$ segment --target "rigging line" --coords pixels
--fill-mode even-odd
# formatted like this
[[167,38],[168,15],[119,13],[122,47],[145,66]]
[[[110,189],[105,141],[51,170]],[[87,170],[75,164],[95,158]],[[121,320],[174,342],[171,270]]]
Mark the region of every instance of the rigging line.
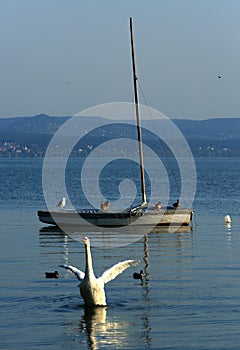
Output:
[[139,78],[137,76],[138,83],[138,87],[139,85],[141,95],[143,99],[144,103],[147,108],[146,108],[148,112],[149,119],[153,122],[152,114],[150,108],[149,104],[144,94],[143,89],[140,82]]
[[[171,157],[170,155],[170,159],[168,155],[166,158],[167,153],[166,152],[163,163],[165,164],[165,167],[167,172],[170,177],[169,179],[170,183],[171,191],[169,192],[172,192],[172,187],[179,183],[179,175],[178,171],[176,172],[172,163]],[[151,123],[153,127],[153,131],[154,130],[155,122],[156,122],[154,118],[152,118],[151,108],[150,107],[148,103],[144,94],[143,89],[140,82],[139,78],[137,77],[139,89],[142,97],[147,108],[146,109],[148,112],[148,116]],[[177,194],[175,194],[175,196],[180,196]],[[165,151],[162,155],[163,157],[164,155]],[[168,145],[166,145],[167,147],[168,149]]]
[[140,89],[141,94],[143,98],[144,102],[147,107],[149,107],[148,101],[147,101],[143,91],[143,89],[140,82],[139,78],[137,78],[139,87]]

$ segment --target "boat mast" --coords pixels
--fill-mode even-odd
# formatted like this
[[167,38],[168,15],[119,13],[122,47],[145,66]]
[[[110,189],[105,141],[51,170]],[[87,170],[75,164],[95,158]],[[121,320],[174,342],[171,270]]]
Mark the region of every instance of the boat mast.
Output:
[[141,179],[142,202],[142,206],[147,204],[146,199],[145,180],[144,173],[144,163],[143,159],[142,142],[142,138],[140,122],[139,104],[138,97],[138,87],[136,71],[135,51],[134,50],[134,37],[132,21],[132,17],[130,17],[130,24],[131,44],[132,62],[133,76],[134,90],[135,108],[137,123],[138,144],[139,146],[140,167]]

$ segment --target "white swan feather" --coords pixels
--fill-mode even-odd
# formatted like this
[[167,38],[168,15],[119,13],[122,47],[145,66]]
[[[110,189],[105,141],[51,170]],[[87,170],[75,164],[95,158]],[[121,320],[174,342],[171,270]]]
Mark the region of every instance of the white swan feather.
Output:
[[125,261],[119,262],[103,272],[103,273],[98,279],[103,281],[104,285],[105,284],[114,279],[126,269],[129,267],[134,266],[135,266],[140,262],[136,260],[127,260]]
[[58,266],[61,267],[71,271],[77,278],[80,282],[81,281],[84,279],[85,273],[80,270],[77,268],[73,266],[64,264],[62,264]]

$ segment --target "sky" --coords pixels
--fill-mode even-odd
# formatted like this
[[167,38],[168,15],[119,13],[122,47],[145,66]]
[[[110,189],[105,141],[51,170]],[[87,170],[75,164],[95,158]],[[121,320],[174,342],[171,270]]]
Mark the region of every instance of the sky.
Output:
[[0,0],[0,117],[32,116],[42,113],[55,116],[71,116],[89,107],[110,102],[133,102],[133,93],[130,50],[129,17],[133,17],[138,78],[143,92],[140,102],[158,110],[170,118],[191,119],[200,119],[240,117],[240,20],[240,0],[81,0]]

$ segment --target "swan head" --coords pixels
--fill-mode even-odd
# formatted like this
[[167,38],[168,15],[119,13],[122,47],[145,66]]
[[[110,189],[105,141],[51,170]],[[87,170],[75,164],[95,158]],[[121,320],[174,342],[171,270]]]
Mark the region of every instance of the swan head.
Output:
[[82,241],[85,245],[89,245],[90,247],[90,241],[88,237],[84,237]]

